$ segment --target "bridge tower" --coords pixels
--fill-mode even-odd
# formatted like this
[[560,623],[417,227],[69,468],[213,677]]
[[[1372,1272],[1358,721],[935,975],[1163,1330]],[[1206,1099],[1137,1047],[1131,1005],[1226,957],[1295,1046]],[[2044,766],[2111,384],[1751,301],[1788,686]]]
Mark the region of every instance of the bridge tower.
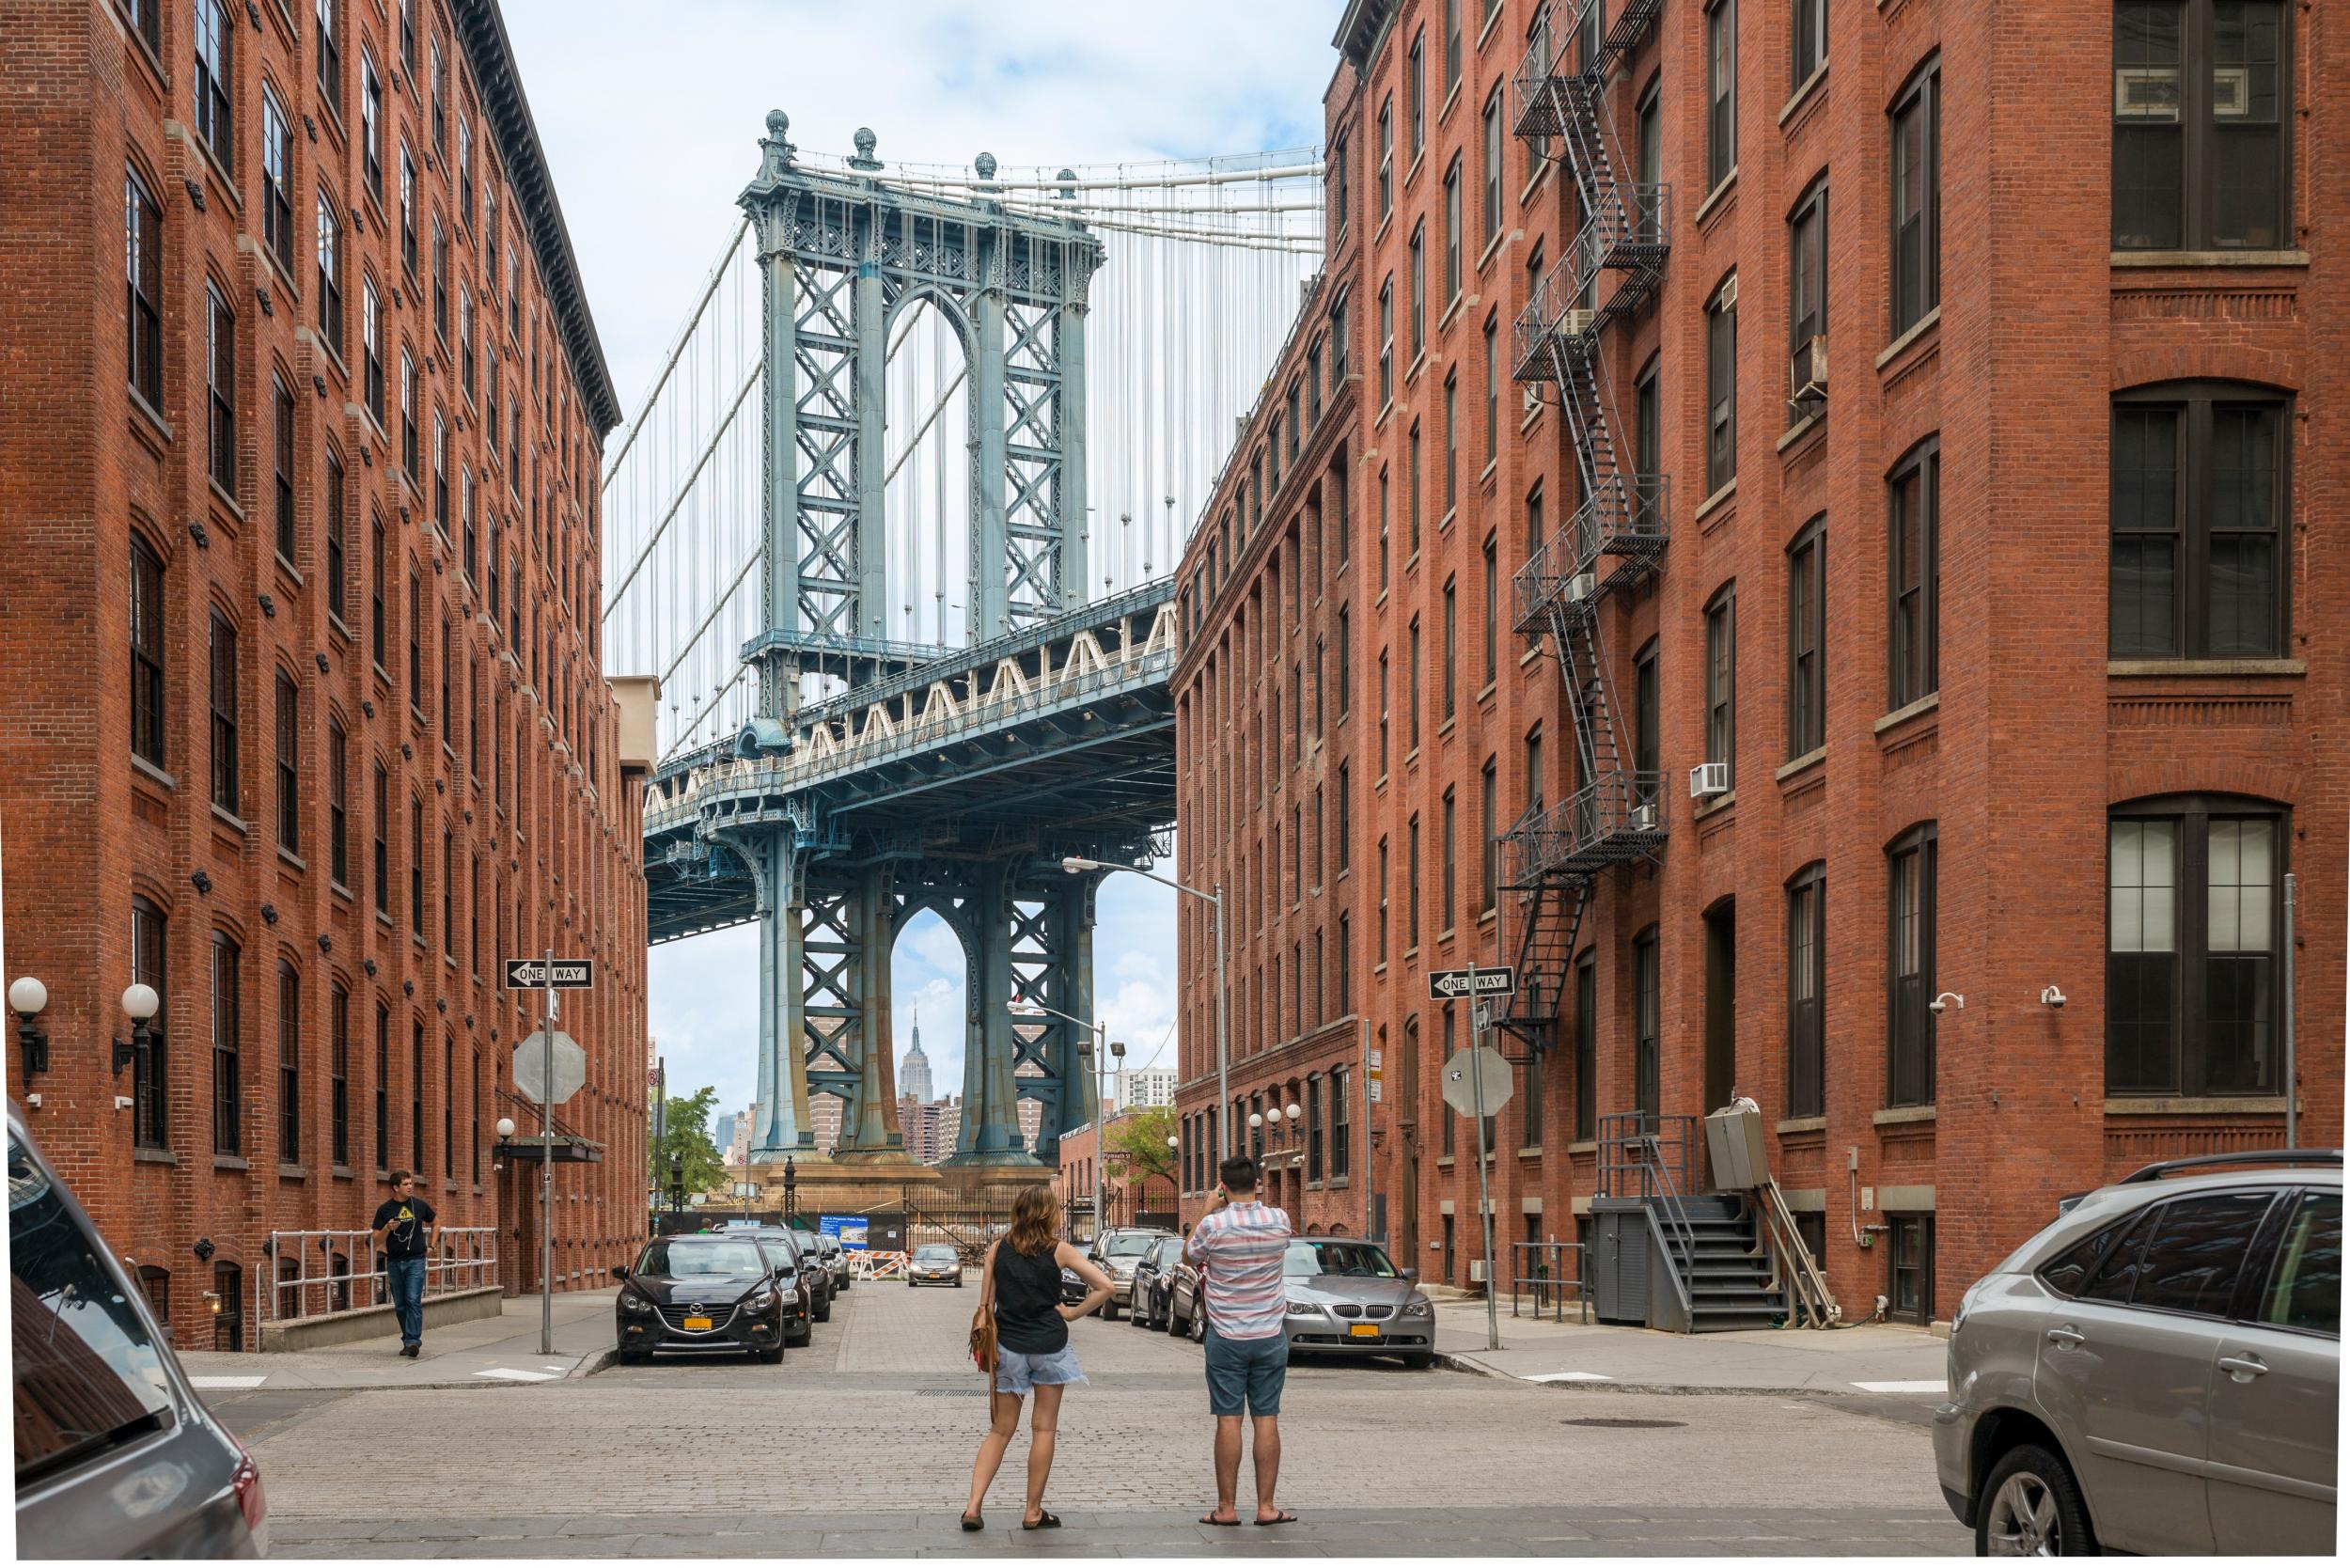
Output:
[[[936,307],[960,341],[967,381],[969,636],[976,645],[1019,638],[1085,603],[1086,337],[1088,289],[1104,249],[1082,222],[1013,200],[948,198],[883,182],[870,131],[843,173],[796,164],[785,114],[768,114],[760,172],[742,195],[760,265],[764,372],[761,590],[764,629],[741,650],[758,680],[758,714],[734,744],[738,762],[788,759],[807,735],[811,682],[823,685],[823,708],[859,709],[865,693],[919,684],[942,649],[889,638],[885,375],[892,321],[923,303]],[[855,828],[817,786],[707,835],[713,861],[729,856],[750,874],[760,927],[760,1060],[752,1150],[761,1164],[813,1156],[810,1094],[834,1093],[845,1102],[836,1162],[890,1165],[905,1161],[896,1113],[890,1014],[891,949],[906,922],[926,909],[940,915],[964,945],[968,1001],[962,1130],[952,1165],[1050,1163],[1060,1133],[1091,1119],[1090,1078],[1076,1060],[1082,1031],[1058,1018],[1014,1019],[1014,997],[1089,1018],[1094,878],[1066,875],[1034,835],[881,833]],[[1036,1151],[1022,1147],[1019,1100],[1039,1100],[1043,1113]],[[982,153],[977,172],[992,181],[995,161]]]

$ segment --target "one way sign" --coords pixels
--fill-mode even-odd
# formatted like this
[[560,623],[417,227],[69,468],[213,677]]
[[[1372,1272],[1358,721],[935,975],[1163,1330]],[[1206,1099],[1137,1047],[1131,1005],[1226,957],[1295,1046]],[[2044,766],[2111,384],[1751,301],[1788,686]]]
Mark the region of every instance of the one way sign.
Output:
[[505,961],[505,983],[508,990],[540,990],[551,986],[555,989],[592,988],[593,983],[593,962],[587,960],[554,960],[552,980],[548,977],[548,963],[541,959],[509,959]]
[[1430,996],[1434,1000],[1449,1000],[1471,996],[1481,996],[1513,995],[1515,990],[1514,969],[1509,965],[1490,968],[1462,969],[1431,972],[1428,977]]

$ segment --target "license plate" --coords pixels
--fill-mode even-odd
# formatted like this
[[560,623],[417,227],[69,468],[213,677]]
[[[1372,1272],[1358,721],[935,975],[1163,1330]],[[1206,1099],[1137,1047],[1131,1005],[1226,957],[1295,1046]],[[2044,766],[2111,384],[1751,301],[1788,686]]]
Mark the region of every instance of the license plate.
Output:
[[713,1319],[707,1316],[689,1316],[683,1319],[682,1326],[688,1330],[710,1330],[713,1326]]
[[1377,1326],[1370,1324],[1355,1324],[1350,1326],[1350,1334],[1356,1338],[1379,1338],[1381,1331]]

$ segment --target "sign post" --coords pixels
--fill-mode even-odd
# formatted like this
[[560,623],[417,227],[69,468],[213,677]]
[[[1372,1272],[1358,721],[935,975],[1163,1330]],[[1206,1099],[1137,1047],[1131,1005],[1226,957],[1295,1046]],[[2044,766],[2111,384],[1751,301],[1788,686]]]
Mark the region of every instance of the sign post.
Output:
[[[1490,1025],[1491,1009],[1481,998],[1514,994],[1515,974],[1512,967],[1480,971],[1473,962],[1465,969],[1429,973],[1431,999],[1449,1001],[1465,997],[1472,1002],[1471,1036],[1465,1062],[1457,1067],[1447,1063],[1454,1081],[1447,1085],[1445,1098],[1455,1110],[1476,1117],[1480,1221],[1487,1301],[1488,1349],[1501,1349],[1498,1334],[1494,1218],[1491,1206],[1486,1119],[1491,1105],[1496,1111],[1510,1097],[1506,1064],[1497,1093],[1488,1095],[1488,1056],[1500,1059],[1483,1046],[1483,1035]],[[1463,1073],[1468,1077],[1465,1094],[1455,1097]]]
[[[552,1356],[552,1282],[553,1107],[577,1090],[585,1066],[576,1044],[556,1031],[556,990],[592,986],[592,961],[581,960],[557,961],[550,948],[541,961],[506,959],[506,984],[511,990],[537,988],[542,991],[543,1008],[540,1032],[541,1057],[536,1088],[526,1080],[523,1054],[528,1045],[517,1049],[516,1087],[541,1105],[541,1234],[540,1238],[541,1309],[540,1355]],[[563,1074],[558,1075],[557,1058],[558,1040],[564,1052]]]

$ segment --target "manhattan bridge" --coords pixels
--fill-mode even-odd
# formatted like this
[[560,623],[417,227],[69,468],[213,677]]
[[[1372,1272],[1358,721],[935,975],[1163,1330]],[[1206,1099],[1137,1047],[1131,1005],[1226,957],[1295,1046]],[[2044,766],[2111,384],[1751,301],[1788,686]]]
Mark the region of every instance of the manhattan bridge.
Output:
[[[812,1095],[842,1102],[835,1162],[900,1165],[890,1015],[892,948],[910,920],[933,912],[960,941],[966,968],[965,1070],[957,1166],[1050,1164],[1061,1134],[1095,1114],[1079,1019],[1093,1017],[1091,934],[1098,873],[1064,873],[1064,855],[1141,867],[1169,851],[1174,814],[1172,566],[1322,256],[1322,168],[1317,149],[1164,163],[1009,170],[982,152],[967,168],[883,162],[867,129],[845,158],[801,151],[780,111],[769,114],[738,224],[605,473],[605,666],[660,676],[659,767],[645,797],[644,851],[653,942],[758,923],[759,1071],[751,1159],[764,1166],[813,1152]],[[1019,1101],[1039,1102],[1038,1137],[1023,1143]]]

